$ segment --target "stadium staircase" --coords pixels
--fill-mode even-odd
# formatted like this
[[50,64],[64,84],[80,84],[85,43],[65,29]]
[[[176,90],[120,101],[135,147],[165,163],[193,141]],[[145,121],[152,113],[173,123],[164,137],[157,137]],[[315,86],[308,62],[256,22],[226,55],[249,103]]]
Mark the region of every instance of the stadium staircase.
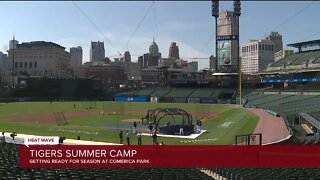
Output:
[[320,140],[315,134],[316,133],[311,133],[306,130],[306,127],[303,127],[303,124],[297,124],[296,120],[299,116],[300,113],[305,113],[311,116],[317,120],[315,121],[320,121],[320,95],[304,95],[282,94],[268,94],[252,93],[244,97],[246,100],[244,107],[262,108],[269,112],[270,111],[274,115],[279,115],[283,117],[289,130],[294,135],[284,144],[304,144],[306,145],[319,144]]
[[320,111],[316,111],[314,112],[309,112],[308,114],[310,115],[319,121],[320,121]]

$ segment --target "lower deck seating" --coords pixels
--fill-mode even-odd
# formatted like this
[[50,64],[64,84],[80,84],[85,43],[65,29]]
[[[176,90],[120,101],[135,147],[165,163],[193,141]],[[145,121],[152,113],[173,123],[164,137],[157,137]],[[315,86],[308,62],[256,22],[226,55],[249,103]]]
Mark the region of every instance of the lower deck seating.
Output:
[[263,168],[265,169],[257,168],[214,168],[209,170],[229,180],[319,180],[320,178],[320,169],[300,169],[294,168],[290,169],[278,168]]
[[21,169],[19,166],[19,145],[6,143],[4,144],[0,143],[0,179],[4,180],[8,179],[13,180],[19,179],[24,180],[40,180],[44,179],[49,180],[67,180],[71,179],[78,180],[90,180],[94,179],[99,180],[109,179],[107,180],[115,179],[128,180],[132,179],[141,180],[160,180],[164,179],[173,180],[192,180],[211,179],[213,178],[205,174],[198,169],[183,169],[179,168],[175,169],[157,168],[134,168],[130,169],[126,168],[91,168],[83,169],[61,168],[60,169],[54,168],[46,169],[42,168],[32,169]]

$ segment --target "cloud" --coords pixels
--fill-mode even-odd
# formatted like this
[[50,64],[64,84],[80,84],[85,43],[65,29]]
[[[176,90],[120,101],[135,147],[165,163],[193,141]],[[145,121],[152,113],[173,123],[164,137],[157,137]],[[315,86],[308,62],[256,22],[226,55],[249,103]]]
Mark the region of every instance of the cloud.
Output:
[[3,53],[7,53],[5,52],[9,49],[8,45],[4,45],[0,44],[0,51]]
[[113,33],[109,32],[105,32],[102,34],[100,34],[96,35],[100,38],[98,39],[106,39],[106,38],[110,40],[115,40],[115,36],[116,37]]

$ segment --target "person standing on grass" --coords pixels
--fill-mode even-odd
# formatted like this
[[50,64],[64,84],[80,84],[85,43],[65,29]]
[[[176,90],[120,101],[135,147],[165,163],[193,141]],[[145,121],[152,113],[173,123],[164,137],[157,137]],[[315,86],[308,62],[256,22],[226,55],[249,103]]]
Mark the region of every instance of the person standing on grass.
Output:
[[142,135],[140,131],[137,135],[138,139],[138,145],[142,145]]
[[201,120],[199,118],[199,125],[198,123],[199,128],[199,132],[201,132],[201,128],[202,124]]
[[123,134],[122,129],[119,134],[120,142],[120,144],[123,144]]
[[153,132],[152,131],[153,127],[152,123],[149,123],[149,127],[148,125],[150,135],[151,137]]
[[181,124],[179,131],[179,133],[181,136],[184,135],[184,130],[182,125]]
[[157,135],[156,132],[155,132],[152,137],[153,141],[153,145],[158,145],[157,139]]
[[127,144],[130,145],[130,134],[128,130],[126,133],[126,136]]
[[196,132],[199,132],[199,119],[197,119],[196,126]]
[[133,134],[136,134],[137,124],[136,120],[135,122],[134,120],[133,127]]

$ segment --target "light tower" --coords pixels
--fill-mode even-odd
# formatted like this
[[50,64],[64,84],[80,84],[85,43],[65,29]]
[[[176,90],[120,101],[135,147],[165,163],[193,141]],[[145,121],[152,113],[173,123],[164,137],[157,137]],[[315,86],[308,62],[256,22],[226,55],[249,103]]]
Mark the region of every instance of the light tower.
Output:
[[237,20],[237,43],[238,53],[237,58],[239,66],[240,71],[241,70],[240,65],[240,44],[239,40],[240,40],[239,36],[239,32],[240,26],[239,28],[240,23],[239,22],[239,18],[241,14],[241,4],[240,0],[234,0],[234,13],[233,13]]
[[241,68],[240,51],[240,36],[239,32],[240,26],[239,28],[240,23],[239,22],[239,18],[241,14],[241,4],[240,0],[234,0],[234,16],[236,16],[237,20],[237,46],[238,52],[237,56],[239,69],[239,105],[242,105],[242,73]]
[[[219,0],[212,0],[212,16],[215,17],[215,35],[216,33],[215,40],[215,55],[217,60],[218,54],[218,48],[217,44],[218,46],[217,35],[218,35],[217,31],[218,27],[217,29],[217,23],[219,15]],[[217,64],[219,63],[215,63],[215,67],[216,65],[215,69],[217,69]]]

